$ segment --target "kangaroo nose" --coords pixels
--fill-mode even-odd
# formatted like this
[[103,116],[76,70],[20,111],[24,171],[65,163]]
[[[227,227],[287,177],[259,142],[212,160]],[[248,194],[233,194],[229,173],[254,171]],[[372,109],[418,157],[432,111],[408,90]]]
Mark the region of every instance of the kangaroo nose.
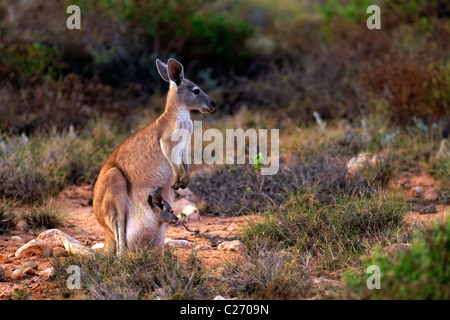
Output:
[[216,102],[213,100],[211,100],[211,105],[214,109],[216,105]]

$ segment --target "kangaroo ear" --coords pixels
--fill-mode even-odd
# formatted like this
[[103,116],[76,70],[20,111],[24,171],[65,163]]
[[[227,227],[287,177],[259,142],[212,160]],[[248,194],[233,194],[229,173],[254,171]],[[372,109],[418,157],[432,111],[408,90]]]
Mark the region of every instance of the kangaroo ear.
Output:
[[163,198],[161,194],[161,189],[159,188],[157,189],[156,189],[154,194],[153,195],[149,195],[148,200],[150,206],[152,207],[156,206],[160,208],[161,209],[163,209],[163,202],[164,202]]
[[151,207],[156,207],[154,206],[161,208],[159,209],[163,209],[163,199],[161,195],[156,194],[154,195],[149,195],[148,201]]
[[184,69],[181,63],[177,61],[174,59],[170,58],[167,65],[168,75],[169,79],[174,82],[179,87],[184,80]]
[[168,74],[168,69],[167,65],[158,59],[156,61],[156,66],[158,71],[160,75],[165,81],[170,82],[170,80]]

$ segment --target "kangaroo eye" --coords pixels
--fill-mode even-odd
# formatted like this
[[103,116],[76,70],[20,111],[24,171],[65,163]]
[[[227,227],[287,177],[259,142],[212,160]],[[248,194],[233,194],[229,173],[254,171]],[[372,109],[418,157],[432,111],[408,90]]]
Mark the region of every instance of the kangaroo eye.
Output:
[[201,92],[200,91],[199,89],[194,89],[192,92],[195,94],[193,95],[197,95]]

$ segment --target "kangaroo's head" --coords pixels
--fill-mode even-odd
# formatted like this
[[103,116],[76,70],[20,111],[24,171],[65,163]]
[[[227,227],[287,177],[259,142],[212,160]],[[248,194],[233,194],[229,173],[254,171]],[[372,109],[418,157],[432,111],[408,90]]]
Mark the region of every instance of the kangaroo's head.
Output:
[[215,109],[216,102],[212,99],[198,86],[188,79],[184,78],[184,69],[181,63],[171,58],[166,65],[158,59],[156,61],[156,65],[159,73],[164,80],[170,83],[170,93],[176,96],[179,104],[189,110],[196,110],[205,113],[213,112]]
[[158,188],[153,195],[149,195],[148,200],[148,202],[152,209],[156,207],[160,208],[160,219],[158,219],[162,222],[165,222],[169,224],[176,224],[178,220],[177,216],[174,214],[173,210],[169,204],[163,198],[161,194],[161,190],[162,189]]

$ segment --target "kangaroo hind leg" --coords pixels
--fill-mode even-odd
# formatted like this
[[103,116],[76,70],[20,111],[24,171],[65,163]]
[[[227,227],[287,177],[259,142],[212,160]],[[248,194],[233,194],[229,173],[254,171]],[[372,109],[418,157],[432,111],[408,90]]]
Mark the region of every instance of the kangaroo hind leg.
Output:
[[108,246],[119,255],[123,254],[126,250],[128,246],[126,240],[126,229],[127,207],[128,198],[127,187],[127,183],[125,178],[120,170],[116,168],[112,168],[106,172],[104,179],[104,183],[107,187],[102,203],[102,211],[106,213],[105,221],[112,233],[108,235],[105,234],[105,238],[108,238]]

